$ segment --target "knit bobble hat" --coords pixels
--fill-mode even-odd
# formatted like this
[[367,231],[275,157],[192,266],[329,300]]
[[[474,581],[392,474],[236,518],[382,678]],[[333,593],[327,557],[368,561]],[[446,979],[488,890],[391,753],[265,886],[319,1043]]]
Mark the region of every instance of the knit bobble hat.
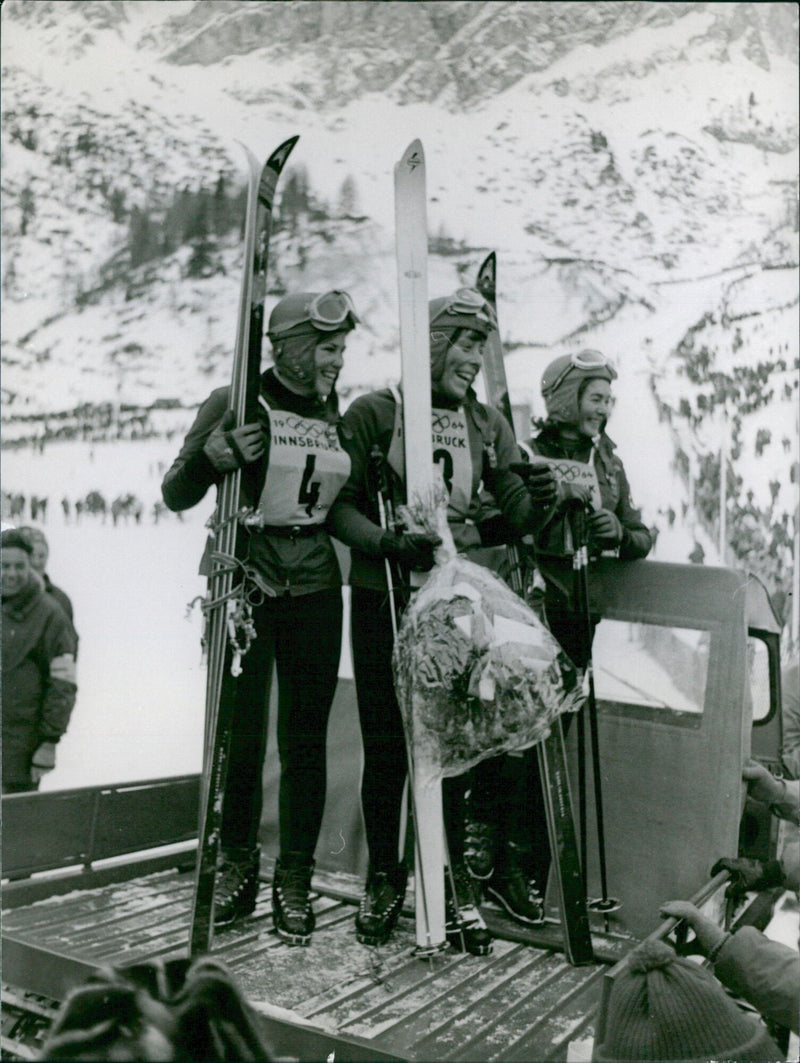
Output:
[[599,363],[586,368],[575,364],[575,359],[579,360],[585,357],[588,363],[591,355],[603,360],[599,352],[585,351],[576,356],[564,355],[551,362],[544,371],[541,383],[541,390],[550,420],[576,426],[580,420],[579,408],[580,398],[585,385],[592,379],[607,380],[610,384],[617,376],[616,370],[609,364]]
[[0,542],[1,549],[17,548],[22,550],[30,556],[33,552],[33,547],[29,538],[21,530],[14,528],[3,530]]
[[678,957],[672,948],[661,940],[645,942],[631,953],[626,966],[614,981],[607,1005],[605,1039],[602,1044],[595,1043],[592,1059],[598,1063],[614,1061],[679,1061],[683,1063],[708,1063],[710,1059],[735,1060],[739,1063],[782,1060],[782,1054],[759,1021],[739,1010],[713,975],[695,962]]

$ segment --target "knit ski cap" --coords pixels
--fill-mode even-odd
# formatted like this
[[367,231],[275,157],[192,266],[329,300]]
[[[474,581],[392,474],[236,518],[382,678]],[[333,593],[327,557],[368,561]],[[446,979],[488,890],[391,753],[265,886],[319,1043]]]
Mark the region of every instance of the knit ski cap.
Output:
[[542,375],[541,388],[548,415],[551,420],[576,426],[580,420],[579,409],[580,397],[585,386],[592,379],[606,380],[610,383],[617,378],[617,372],[604,355],[600,352],[592,350],[585,350],[580,352],[561,356],[550,363]]
[[440,380],[443,374],[447,352],[462,329],[478,331],[485,339],[496,325],[496,317],[490,303],[474,288],[461,288],[452,294],[434,299],[429,302],[431,377],[434,384]]
[[274,306],[270,316],[267,333],[273,347],[273,358],[282,375],[291,383],[306,389],[313,384],[315,372],[314,352],[317,345],[326,337],[353,329],[359,320],[350,296],[345,292],[336,290],[325,293],[306,292],[292,293],[284,297]]
[[691,960],[679,958],[671,947],[664,942],[655,940],[645,942],[631,953],[626,966],[614,981],[607,1007],[604,1042],[594,1047],[592,1058],[597,1063],[616,1061],[679,1061],[683,1063],[707,1063],[711,1059],[735,1060],[739,1063],[781,1060],[782,1054],[758,1019],[739,1010],[713,975]]
[[31,542],[27,536],[21,531],[15,528],[11,528],[2,531],[2,535],[0,539],[0,547],[3,549],[16,548],[21,549],[29,555],[33,554],[33,547]]

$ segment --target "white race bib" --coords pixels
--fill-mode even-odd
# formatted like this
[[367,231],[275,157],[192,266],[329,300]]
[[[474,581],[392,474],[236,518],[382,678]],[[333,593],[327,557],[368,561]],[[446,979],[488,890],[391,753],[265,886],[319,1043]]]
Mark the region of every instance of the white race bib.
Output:
[[602,501],[596,472],[593,462],[585,463],[573,460],[535,455],[536,462],[546,461],[552,470],[559,484],[563,483],[581,486],[589,490],[592,508],[596,511],[602,508]]
[[349,455],[342,449],[335,426],[321,419],[309,418],[283,410],[272,410],[261,395],[260,401],[268,416],[270,424],[270,447],[267,473],[258,509],[265,524],[276,526],[302,526],[322,523],[339,491],[349,476],[351,465]]
[[[463,521],[468,513],[473,492],[473,470],[466,417],[463,409],[455,410],[433,408],[432,413],[432,454],[434,469],[440,475],[448,493],[448,519],[456,522]],[[396,393],[397,410],[392,440],[387,457],[388,463],[400,477],[404,480],[404,456],[402,406]]]

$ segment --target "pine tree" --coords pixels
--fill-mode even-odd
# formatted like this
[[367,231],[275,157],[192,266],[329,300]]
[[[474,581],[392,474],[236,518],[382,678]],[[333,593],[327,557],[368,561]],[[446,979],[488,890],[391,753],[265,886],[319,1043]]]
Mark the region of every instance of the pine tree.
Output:
[[158,254],[159,242],[158,227],[154,226],[147,209],[141,209],[135,206],[130,213],[128,236],[128,247],[131,268],[134,268]]
[[342,216],[352,216],[356,214],[358,207],[358,199],[356,182],[352,175],[348,174],[342,183],[339,193],[339,211]]
[[20,235],[26,235],[30,222],[35,215],[35,203],[33,191],[30,182],[21,190],[19,201],[21,214],[20,225]]
[[187,276],[195,278],[208,276],[214,269],[214,264],[212,256],[213,244],[209,234],[208,215],[208,210],[206,202],[202,201],[195,217],[193,226],[192,253],[186,268]]

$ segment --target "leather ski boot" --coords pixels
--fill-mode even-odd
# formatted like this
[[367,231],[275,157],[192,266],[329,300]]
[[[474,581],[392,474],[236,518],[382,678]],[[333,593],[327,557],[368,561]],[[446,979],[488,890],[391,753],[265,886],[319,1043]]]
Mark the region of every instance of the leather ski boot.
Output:
[[356,917],[356,937],[360,943],[371,946],[383,945],[388,940],[402,910],[407,885],[408,871],[405,864],[399,864],[394,870],[374,869],[370,867],[367,878],[366,887]]
[[315,919],[310,898],[310,892],[314,861],[301,853],[291,852],[276,861],[272,892],[272,911],[274,928],[283,941],[291,945],[308,945],[315,925]]
[[490,878],[494,870],[495,858],[495,848],[497,831],[491,824],[470,816],[466,819],[464,847],[464,860],[471,875],[478,880],[485,880]]
[[259,884],[260,848],[236,847],[229,847],[222,850],[214,898],[214,927],[224,927],[254,912]]
[[491,934],[487,928],[477,904],[475,887],[465,864],[452,865],[452,877],[455,888],[455,898],[452,897],[450,877],[446,872],[445,881],[445,897],[446,936],[449,943],[458,951],[480,956],[489,954],[493,947]]
[[486,889],[487,893],[504,908],[513,919],[528,925],[538,925],[544,921],[544,898],[538,888],[537,883],[527,866],[526,852],[513,842],[508,842],[503,857]]

